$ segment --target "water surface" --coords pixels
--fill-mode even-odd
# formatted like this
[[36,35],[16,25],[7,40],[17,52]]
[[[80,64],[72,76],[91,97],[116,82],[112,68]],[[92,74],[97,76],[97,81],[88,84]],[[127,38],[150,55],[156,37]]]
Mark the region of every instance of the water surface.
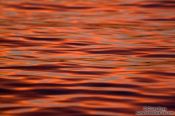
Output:
[[0,17],[0,115],[3,116],[94,116],[135,116],[136,111],[140,111],[145,106],[160,106],[168,108],[168,110],[175,111],[175,71],[175,8],[175,0],[41,0],[0,0],[0,6],[1,10]]

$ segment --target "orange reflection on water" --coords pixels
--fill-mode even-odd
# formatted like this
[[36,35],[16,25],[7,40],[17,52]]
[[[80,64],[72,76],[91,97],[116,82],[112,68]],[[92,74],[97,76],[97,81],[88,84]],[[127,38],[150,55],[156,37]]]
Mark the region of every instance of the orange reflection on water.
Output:
[[116,0],[89,0],[85,1],[79,0],[61,0],[57,1],[49,0],[38,1],[34,0],[8,0],[4,1],[0,1],[1,14],[0,15],[0,72],[0,115],[5,116],[56,116],[60,115],[67,116],[133,116],[145,106],[159,106],[168,108],[168,110],[175,111],[174,104],[175,90],[174,67],[175,62],[174,33],[175,26],[174,9],[174,1],[170,0],[166,1],[162,0],[153,1],[145,0],[134,0],[130,1]]

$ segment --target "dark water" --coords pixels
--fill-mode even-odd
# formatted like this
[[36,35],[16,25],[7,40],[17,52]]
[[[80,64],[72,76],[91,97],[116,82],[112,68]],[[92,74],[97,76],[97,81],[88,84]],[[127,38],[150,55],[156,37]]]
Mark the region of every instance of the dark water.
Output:
[[0,0],[0,6],[1,10],[0,15],[0,116],[135,116],[136,111],[141,111],[144,106],[155,106],[166,107],[168,110],[175,111],[175,0],[37,0]]

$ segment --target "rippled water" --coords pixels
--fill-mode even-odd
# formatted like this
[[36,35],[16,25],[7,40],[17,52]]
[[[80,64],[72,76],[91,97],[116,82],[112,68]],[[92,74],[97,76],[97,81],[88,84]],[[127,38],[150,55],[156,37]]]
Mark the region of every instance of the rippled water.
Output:
[[136,111],[140,111],[145,106],[160,106],[168,108],[168,110],[175,111],[175,23],[175,0],[37,0],[0,0],[0,6],[1,10],[0,17],[0,116],[95,116],[135,116]]

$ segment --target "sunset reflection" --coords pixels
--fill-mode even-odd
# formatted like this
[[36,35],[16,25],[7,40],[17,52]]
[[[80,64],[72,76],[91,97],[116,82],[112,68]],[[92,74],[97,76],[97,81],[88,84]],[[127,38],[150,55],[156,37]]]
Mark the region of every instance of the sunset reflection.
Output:
[[0,17],[0,95],[0,116],[88,116],[135,116],[137,111],[141,111],[145,106],[164,107],[171,111],[175,111],[175,94],[174,90],[175,76],[174,68],[175,64],[175,22],[175,15],[174,11],[175,5],[173,0],[109,0],[44,0],[40,1],[34,0],[0,0],[0,6],[1,10]]

